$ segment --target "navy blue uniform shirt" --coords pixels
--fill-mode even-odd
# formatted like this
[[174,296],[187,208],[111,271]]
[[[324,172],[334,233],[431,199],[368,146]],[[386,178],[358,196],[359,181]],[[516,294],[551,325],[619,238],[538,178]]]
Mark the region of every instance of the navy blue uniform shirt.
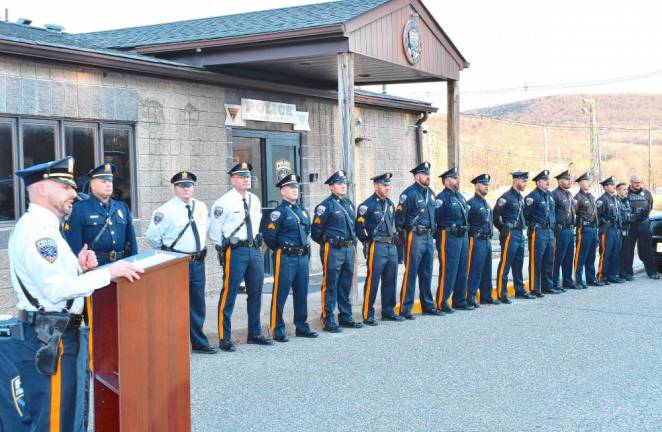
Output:
[[566,226],[575,224],[575,202],[570,191],[558,188],[551,193],[554,200],[555,210],[555,215],[556,223]]
[[436,229],[435,217],[436,201],[434,197],[434,193],[430,188],[424,187],[416,182],[403,191],[399,199],[399,203],[396,209],[396,226],[401,230],[408,230],[412,229],[414,225],[426,228]]
[[584,192],[580,190],[575,196],[576,204],[576,217],[578,226],[588,224],[588,226],[597,226],[597,205],[595,199],[590,192]]
[[375,236],[382,237],[389,237],[395,234],[394,204],[389,198],[383,199],[379,198],[377,194],[375,193],[359,205],[358,209],[358,213],[355,224],[356,233],[359,239],[363,242],[372,240]]
[[601,227],[608,225],[619,227],[622,223],[621,207],[617,200],[616,195],[611,195],[605,192],[596,202],[598,216]]
[[311,222],[308,214],[302,206],[284,201],[270,213],[270,219],[263,233],[264,240],[271,249],[275,249],[280,246],[304,246],[309,244],[308,237],[311,231]]
[[469,199],[467,203],[469,207],[468,215],[469,229],[470,234],[475,235],[479,234],[492,236],[493,231],[492,226],[492,211],[487,201],[481,196],[476,194],[471,198]]
[[500,231],[506,228],[508,229],[512,227],[523,229],[526,226],[523,212],[524,200],[521,194],[512,187],[502,195],[497,201],[497,203],[494,209],[494,224]]
[[536,188],[526,196],[525,201],[524,215],[528,225],[530,226],[536,224],[551,225],[555,223],[555,212],[554,201],[550,192],[546,192],[538,188]]
[[460,192],[455,192],[448,188],[444,188],[436,197],[436,201],[435,220],[438,228],[467,227],[468,223],[468,207],[465,199]]
[[341,199],[333,193],[316,207],[315,214],[311,231],[313,240],[321,244],[327,239],[344,240],[355,240],[356,236],[354,228],[355,212],[354,207],[350,201],[346,198]]

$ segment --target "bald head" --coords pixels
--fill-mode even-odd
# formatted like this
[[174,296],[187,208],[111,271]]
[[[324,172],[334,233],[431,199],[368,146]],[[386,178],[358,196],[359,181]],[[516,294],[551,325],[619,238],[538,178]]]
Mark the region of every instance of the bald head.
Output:
[[643,180],[641,176],[637,174],[633,174],[630,178],[630,186],[633,191],[637,192],[643,189]]

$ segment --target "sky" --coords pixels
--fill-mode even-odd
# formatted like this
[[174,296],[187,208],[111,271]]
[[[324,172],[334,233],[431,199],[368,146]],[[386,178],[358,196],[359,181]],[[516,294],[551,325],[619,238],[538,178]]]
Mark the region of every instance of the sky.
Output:
[[[523,1],[519,0],[478,1],[464,0],[423,0],[425,5],[471,65],[460,74],[461,111],[554,94],[580,93],[662,93],[662,26],[659,22],[662,11],[662,2],[635,0],[625,2],[588,0]],[[152,24],[320,2],[313,0],[256,0],[234,1],[190,0],[182,1],[160,0],[103,0],[0,0],[0,13],[8,8],[10,22],[22,17],[31,18],[36,26],[52,23],[64,26],[67,32],[75,33]],[[446,102],[445,82],[411,85],[391,85],[386,89],[390,93],[432,102],[444,113]]]

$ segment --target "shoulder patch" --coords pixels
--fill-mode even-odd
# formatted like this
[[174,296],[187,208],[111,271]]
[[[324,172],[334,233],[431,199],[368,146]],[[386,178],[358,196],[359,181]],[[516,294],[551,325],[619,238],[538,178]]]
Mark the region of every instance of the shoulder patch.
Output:
[[163,220],[164,216],[165,215],[161,212],[155,212],[153,218],[154,223],[157,225]]
[[219,218],[223,213],[223,207],[218,206],[214,208],[214,213],[213,213],[215,218]]
[[363,215],[367,212],[368,208],[366,205],[360,205],[358,209],[359,214]]
[[443,205],[443,200],[439,199],[436,199],[435,202],[435,207],[438,208],[442,207]]
[[55,240],[51,238],[41,238],[35,242],[36,247],[40,255],[47,261],[52,264],[57,260],[58,255],[57,244]]
[[276,221],[280,218],[281,214],[280,212],[281,211],[273,210],[270,215],[270,217],[271,221],[275,222]]
[[525,200],[527,206],[529,206],[533,204],[534,203],[534,199],[530,197],[527,197]]
[[507,202],[508,201],[504,198],[502,197],[498,199],[497,204],[499,206],[504,206]]
[[598,208],[602,206],[603,205],[603,201],[602,200],[598,200],[597,202],[596,200],[596,205]]
[[400,204],[404,204],[406,202],[407,198],[408,198],[406,194],[402,194],[399,199]]
[[319,205],[316,209],[316,213],[319,217],[320,216],[326,211],[326,207],[323,205]]

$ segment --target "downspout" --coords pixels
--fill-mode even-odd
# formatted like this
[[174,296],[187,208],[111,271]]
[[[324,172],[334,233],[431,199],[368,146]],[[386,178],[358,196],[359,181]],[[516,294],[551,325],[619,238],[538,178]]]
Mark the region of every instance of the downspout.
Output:
[[416,135],[415,139],[416,145],[416,156],[418,164],[422,163],[424,158],[423,143],[423,136],[424,132],[423,127],[423,123],[428,120],[428,112],[421,112],[422,116],[417,120],[415,124],[416,128]]

